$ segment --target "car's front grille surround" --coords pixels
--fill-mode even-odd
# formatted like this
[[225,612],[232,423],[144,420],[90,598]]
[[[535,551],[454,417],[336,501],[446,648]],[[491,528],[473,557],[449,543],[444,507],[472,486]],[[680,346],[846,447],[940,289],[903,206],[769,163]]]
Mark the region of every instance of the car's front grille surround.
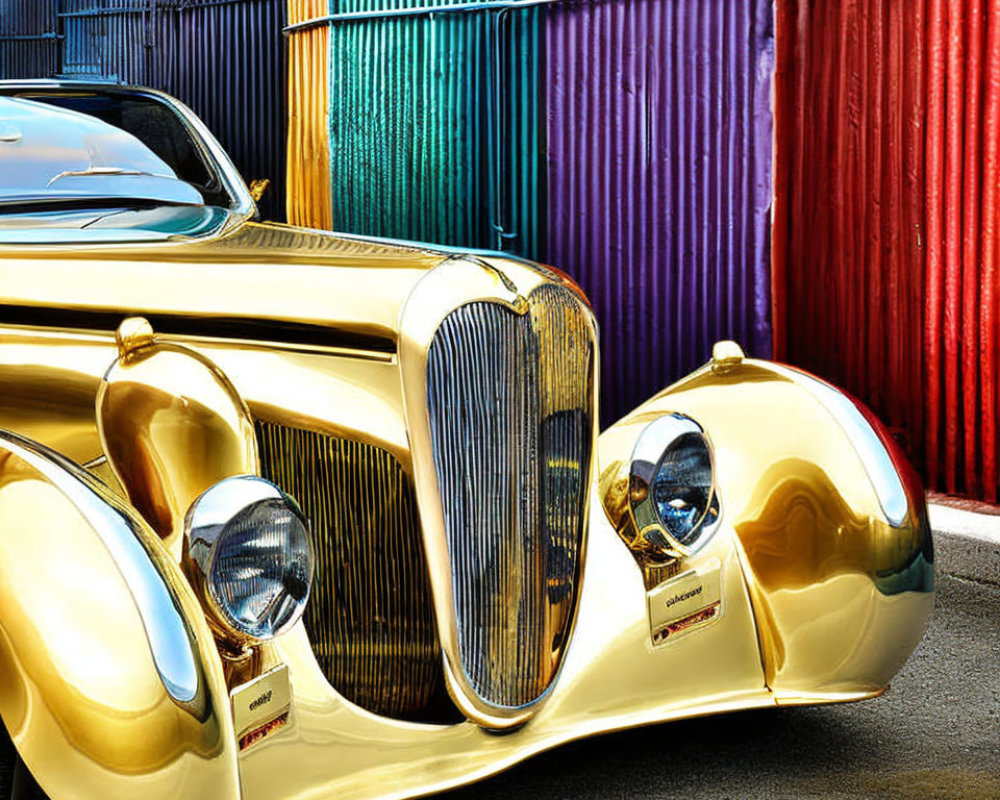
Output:
[[396,718],[432,722],[455,721],[459,718],[444,689],[441,653],[415,496],[409,479],[399,462],[387,451],[363,443],[295,427],[259,421],[255,423],[262,474],[298,501],[311,524],[315,568],[313,588],[303,618],[317,662],[333,687],[348,700],[372,712]]
[[427,354],[428,406],[433,454],[444,517],[461,666],[472,689],[486,704],[515,709],[535,702],[552,681],[569,632],[576,600],[593,436],[594,338],[588,315],[569,290],[547,283],[528,296],[526,314],[490,301],[468,303],[451,312],[439,326]]

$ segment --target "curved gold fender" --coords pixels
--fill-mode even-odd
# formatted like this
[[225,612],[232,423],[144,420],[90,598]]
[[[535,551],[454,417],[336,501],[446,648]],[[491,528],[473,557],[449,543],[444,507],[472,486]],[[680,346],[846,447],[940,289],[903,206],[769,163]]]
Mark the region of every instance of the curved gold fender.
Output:
[[600,441],[600,492],[608,518],[628,544],[631,540],[627,511],[629,457],[637,437],[649,422],[667,413],[682,412],[702,425],[713,445],[716,480],[725,520],[734,530],[754,611],[766,681],[779,705],[853,699],[882,692],[922,638],[933,606],[933,549],[920,480],[881,425],[865,408],[835,388],[804,372],[770,362],[747,359],[732,342],[718,344],[712,362],[651,399],[604,433]]
[[18,751],[43,789],[52,797],[171,798],[185,796],[240,797],[237,759],[223,671],[198,601],[162,543],[135,512],[86,471],[39,444],[7,432],[0,432],[0,713]]
[[179,558],[185,516],[193,501],[221,479],[237,475],[259,473],[259,461],[250,413],[233,386],[215,364],[188,347],[157,341],[149,321],[139,316],[124,319],[115,333],[119,356],[103,376],[95,402],[95,413],[103,451],[114,474],[133,505],[168,546],[175,558]]

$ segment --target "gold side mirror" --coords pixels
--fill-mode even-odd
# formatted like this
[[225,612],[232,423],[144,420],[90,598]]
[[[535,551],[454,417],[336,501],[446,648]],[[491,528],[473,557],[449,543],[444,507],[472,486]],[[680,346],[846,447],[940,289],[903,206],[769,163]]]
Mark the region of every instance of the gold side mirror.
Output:
[[262,179],[256,179],[251,182],[248,188],[250,194],[255,202],[259,202],[271,183],[270,179],[264,178]]
[[104,376],[96,398],[96,416],[102,447],[112,470],[125,489],[130,501],[168,545],[179,553],[185,515],[194,500],[222,479],[236,475],[256,474],[260,469],[250,412],[228,379],[211,361],[190,348],[157,340],[148,321],[135,317],[124,320],[117,332],[118,356]]

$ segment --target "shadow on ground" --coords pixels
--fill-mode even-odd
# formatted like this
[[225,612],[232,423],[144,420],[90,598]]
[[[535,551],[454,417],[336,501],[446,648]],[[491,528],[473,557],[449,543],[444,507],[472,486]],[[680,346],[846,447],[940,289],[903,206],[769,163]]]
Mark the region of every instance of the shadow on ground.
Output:
[[511,797],[580,800],[591,798],[766,798],[779,800],[809,798],[896,800],[998,800],[1000,796],[1000,588],[939,576],[936,612],[927,635],[885,696],[858,704],[756,711],[665,724],[577,742],[539,756],[483,783],[443,795],[441,800],[506,800]]

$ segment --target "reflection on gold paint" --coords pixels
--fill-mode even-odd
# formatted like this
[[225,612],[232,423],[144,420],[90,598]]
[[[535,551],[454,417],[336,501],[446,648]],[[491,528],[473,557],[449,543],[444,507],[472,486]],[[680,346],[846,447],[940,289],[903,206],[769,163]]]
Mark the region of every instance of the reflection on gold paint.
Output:
[[182,532],[185,515],[195,499],[220,480],[236,475],[258,472],[256,445],[248,410],[226,377],[208,359],[183,346],[154,343],[152,331],[144,320],[133,318],[123,321],[120,332],[138,320],[148,329],[148,343],[142,339],[134,350],[124,341],[118,359],[101,382],[96,401],[98,422],[104,454],[134,506],[159,535],[176,543]]
[[[752,494],[746,519],[735,526],[747,561],[750,589],[757,613],[766,679],[775,691],[808,692],[810,687],[835,686],[861,679],[852,673],[864,659],[864,650],[874,637],[885,642],[907,628],[886,629],[888,608],[912,605],[914,619],[926,612],[931,568],[923,553],[927,531],[918,508],[912,510],[904,527],[893,527],[876,515],[864,516],[852,510],[824,469],[806,459],[790,458],[777,462],[760,476]],[[870,671],[872,687],[878,686],[883,670]],[[923,627],[914,626],[908,638],[917,641]]]
[[854,513],[825,472],[814,463],[800,458],[789,458],[774,465],[758,480],[748,512],[748,519],[737,525],[736,529],[757,582],[766,590],[797,589],[821,582],[835,575],[847,572],[874,573],[875,548],[871,539],[875,535],[869,520]]

